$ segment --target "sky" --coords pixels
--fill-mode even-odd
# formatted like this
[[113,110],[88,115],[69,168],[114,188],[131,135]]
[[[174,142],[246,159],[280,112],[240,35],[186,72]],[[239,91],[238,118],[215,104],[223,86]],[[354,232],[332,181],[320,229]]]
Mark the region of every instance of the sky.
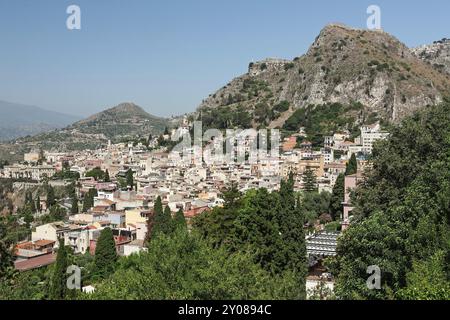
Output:
[[[320,31],[326,24],[338,22],[359,28],[366,28],[368,6],[374,4],[381,8],[381,27],[411,47],[429,43],[444,37],[450,38],[450,2],[446,0],[413,1],[401,0],[348,0],[342,1],[328,0],[303,1],[295,0],[102,0],[0,0],[0,100],[38,106],[51,110],[82,116],[87,116],[123,102],[134,102],[154,115],[169,116],[194,111],[203,99],[236,77],[246,72],[249,62],[271,57],[292,59],[305,53]],[[67,30],[67,7],[74,4],[81,8],[81,30]]]

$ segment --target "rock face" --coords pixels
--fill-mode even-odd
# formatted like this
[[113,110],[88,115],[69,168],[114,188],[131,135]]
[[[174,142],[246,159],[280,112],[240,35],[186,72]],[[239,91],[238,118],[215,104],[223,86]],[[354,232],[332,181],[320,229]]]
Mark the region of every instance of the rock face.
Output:
[[430,45],[426,45],[422,46],[412,49],[413,54],[419,58],[431,64],[435,68],[440,71],[450,74],[450,39],[444,38],[444,39],[437,41]]
[[450,78],[421,59],[407,47],[392,36],[382,31],[361,30],[334,24],[325,27],[320,33],[305,55],[296,58],[292,61],[279,59],[270,59],[250,64],[248,73],[236,78],[203,101],[199,107],[199,111],[207,109],[226,107],[232,108],[240,106],[252,113],[263,103],[271,109],[282,101],[289,101],[290,108],[278,117],[269,121],[269,127],[279,127],[297,109],[305,106],[336,102],[346,104],[358,102],[364,105],[364,113],[375,115],[381,119],[396,122],[420,108],[441,102],[450,91]]

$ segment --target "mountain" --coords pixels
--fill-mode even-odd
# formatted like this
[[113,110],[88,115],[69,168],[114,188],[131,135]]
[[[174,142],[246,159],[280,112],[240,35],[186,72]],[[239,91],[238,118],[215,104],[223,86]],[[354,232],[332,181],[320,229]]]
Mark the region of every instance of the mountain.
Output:
[[442,40],[436,41],[430,45],[425,45],[412,49],[413,54],[419,58],[430,64],[435,68],[442,72],[450,73],[450,39],[444,38]]
[[[29,137],[25,137],[17,139],[8,144],[4,144],[0,146],[0,157],[7,159],[20,158],[20,155],[32,149],[56,150],[63,151],[90,149],[94,149],[102,145],[106,145],[110,139],[113,142],[129,141],[138,138],[148,138],[150,134],[161,134],[168,123],[166,119],[160,118],[149,114],[140,107],[132,103],[123,103],[116,106],[74,123],[64,128],[44,133]],[[10,157],[12,152],[17,157]]]
[[123,103],[114,107],[93,115],[83,120],[77,122],[67,128],[67,130],[72,130],[88,134],[98,134],[103,135],[107,138],[116,141],[123,138],[139,136],[144,136],[148,137],[148,135],[162,132],[167,124],[168,120],[151,115],[138,106],[132,103]]
[[[203,119],[216,125],[226,121],[230,125],[242,122],[238,119],[251,119],[252,126],[282,127],[294,114],[296,110],[303,109],[309,106],[337,103],[350,106],[348,110],[352,111],[359,121],[369,119],[396,122],[420,108],[441,102],[450,92],[450,79],[448,75],[441,72],[415,55],[408,47],[386,32],[355,29],[341,25],[333,24],[325,27],[305,54],[292,60],[276,59],[268,59],[250,64],[247,73],[234,79],[202,102],[197,110]],[[240,115],[238,117],[227,119],[227,113]]]
[[50,131],[58,128],[62,128],[80,119],[80,117],[74,116],[52,111],[42,109],[38,107],[19,104],[4,101],[0,101],[0,141],[5,141],[29,135],[33,135],[44,132]]

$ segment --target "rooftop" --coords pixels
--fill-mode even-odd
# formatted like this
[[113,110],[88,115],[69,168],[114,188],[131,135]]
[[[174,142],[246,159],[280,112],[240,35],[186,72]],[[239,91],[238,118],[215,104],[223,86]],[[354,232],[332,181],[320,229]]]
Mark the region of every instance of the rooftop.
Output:
[[19,271],[26,271],[38,268],[49,265],[55,262],[56,260],[56,255],[50,253],[26,260],[23,260],[14,262],[15,269]]

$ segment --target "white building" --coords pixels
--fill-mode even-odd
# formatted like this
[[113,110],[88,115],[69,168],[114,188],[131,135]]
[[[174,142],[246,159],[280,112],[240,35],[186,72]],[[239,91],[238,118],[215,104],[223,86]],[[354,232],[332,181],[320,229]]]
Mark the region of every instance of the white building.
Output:
[[366,126],[361,127],[361,137],[362,151],[368,153],[372,153],[373,145],[375,141],[379,140],[386,139],[389,134],[390,133],[381,131],[380,125],[377,122],[377,124]]

